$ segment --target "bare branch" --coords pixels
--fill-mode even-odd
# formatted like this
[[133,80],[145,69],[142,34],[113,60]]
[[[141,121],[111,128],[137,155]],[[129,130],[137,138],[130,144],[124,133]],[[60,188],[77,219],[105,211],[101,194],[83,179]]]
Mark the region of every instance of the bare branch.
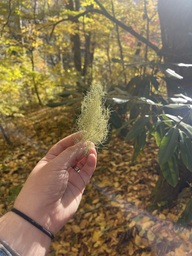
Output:
[[9,24],[9,20],[11,16],[12,12],[11,6],[12,4],[12,0],[9,0],[8,7],[9,5],[9,11],[8,15],[7,20],[3,25],[1,31],[1,36],[3,34],[5,27]]
[[113,22],[126,31],[132,35],[140,41],[147,45],[159,55],[161,55],[161,50],[155,45],[149,41],[144,37],[139,34],[130,26],[128,26],[123,23],[117,19],[109,13],[108,12],[105,8],[98,0],[94,0],[98,5],[102,11],[102,14]]
[[97,9],[90,9],[83,12],[73,17],[62,19],[55,23],[54,24],[52,30],[50,34],[50,40],[52,36],[57,25],[65,21],[74,21],[85,15],[89,13],[95,13],[100,14],[104,16],[123,29],[132,35],[137,39],[145,44],[153,50],[159,55],[161,55],[162,54],[161,49],[159,49],[156,45],[152,43],[146,38],[139,34],[130,26],[128,26],[120,21],[110,14],[98,0],[95,0],[95,1],[99,6],[101,10]]
[[[89,10],[82,12],[75,16],[62,19],[53,24],[52,30],[50,34],[50,39],[52,38],[54,31],[57,25],[63,22],[68,21],[75,21],[79,19],[80,17],[84,16],[89,13],[91,12],[89,11],[91,10]],[[92,12],[94,12],[95,9],[94,9],[93,10],[90,11]],[[98,10],[100,14],[102,12]]]
[[[123,72],[124,79],[124,83],[127,84],[127,80],[125,70],[124,58],[123,49],[120,38],[120,34],[119,27],[116,23],[116,28],[117,40],[119,48],[120,55],[122,68]],[[116,18],[114,5],[113,0],[111,0],[111,4],[112,8],[113,17]]]

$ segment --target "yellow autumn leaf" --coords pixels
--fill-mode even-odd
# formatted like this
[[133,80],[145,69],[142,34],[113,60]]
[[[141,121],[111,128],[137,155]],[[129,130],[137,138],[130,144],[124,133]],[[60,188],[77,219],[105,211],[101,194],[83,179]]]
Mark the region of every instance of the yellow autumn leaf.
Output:
[[178,249],[177,247],[174,253],[174,256],[179,256],[183,255],[184,252],[182,248],[178,247]]
[[142,222],[142,227],[143,229],[147,229],[151,226],[155,224],[154,223],[152,220],[148,221],[150,220],[146,221],[143,223]]
[[135,244],[140,247],[143,248],[142,243],[142,238],[140,236],[136,235],[134,239]]
[[102,234],[100,230],[95,230],[97,231],[94,231],[92,238],[95,242],[99,242],[98,241]]
[[86,225],[87,227],[88,221],[85,219],[83,219],[80,224],[80,228],[83,229],[85,229]]
[[147,239],[151,242],[153,242],[155,240],[155,236],[154,233],[149,231],[147,234]]
[[130,256],[134,255],[135,249],[135,248],[132,242],[130,242],[129,247],[128,249],[129,253]]
[[75,225],[73,225],[72,228],[72,232],[77,233],[79,233],[81,230],[79,226]]

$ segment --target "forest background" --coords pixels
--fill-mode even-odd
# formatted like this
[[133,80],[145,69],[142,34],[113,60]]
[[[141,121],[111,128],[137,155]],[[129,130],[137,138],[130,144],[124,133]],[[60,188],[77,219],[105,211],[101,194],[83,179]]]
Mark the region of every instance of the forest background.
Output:
[[53,245],[50,254],[55,255],[184,255],[191,252],[191,236],[189,230],[183,236],[179,226],[190,227],[192,215],[191,187],[192,177],[191,141],[192,135],[191,95],[192,61],[191,24],[192,4],[190,0],[179,1],[151,0],[109,0],[105,1],[81,0],[19,0],[3,0],[0,4],[0,31],[1,35],[0,50],[0,146],[1,186],[0,190],[1,202],[0,210],[4,214],[10,207],[27,175],[38,160],[52,144],[75,129],[75,119],[80,110],[80,102],[91,85],[101,84],[106,92],[105,104],[111,108],[110,129],[108,140],[100,149],[97,172],[85,195],[82,208],[75,219],[66,226]]

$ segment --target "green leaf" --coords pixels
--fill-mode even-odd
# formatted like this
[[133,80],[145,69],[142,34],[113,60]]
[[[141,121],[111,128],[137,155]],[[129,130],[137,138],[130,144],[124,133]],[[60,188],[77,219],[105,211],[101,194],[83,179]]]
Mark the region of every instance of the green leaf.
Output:
[[190,138],[192,138],[192,126],[183,122],[181,122],[180,121],[179,126],[182,131],[184,131],[185,134]]
[[177,123],[181,122],[181,118],[173,115],[167,114],[165,114],[165,116],[174,121]]
[[174,127],[173,127],[169,129],[169,130],[165,135],[162,140],[160,144],[159,152],[158,156],[159,162],[161,165],[164,164],[169,161],[171,157],[172,157],[174,153],[178,143],[179,133],[178,129]]
[[155,130],[153,134],[154,136],[158,147],[160,146],[162,138],[164,137],[165,131],[165,125],[163,121],[158,118],[156,122],[156,120],[153,121],[157,123],[156,124]]
[[166,73],[168,77],[170,77],[181,80],[182,79],[184,78],[173,70],[169,68],[165,70],[165,74]]
[[192,159],[191,155],[192,149],[192,144],[191,139],[187,138],[185,134],[181,131],[179,131],[180,137],[180,143],[179,143],[181,155],[182,160],[187,169],[191,171],[192,173]]
[[145,128],[146,125],[149,121],[149,117],[147,116],[144,117],[136,121],[134,125],[133,125],[131,129],[127,135],[125,139],[127,140],[131,140],[135,139],[142,131],[144,127]]
[[174,123],[175,122],[171,119],[169,119],[171,118],[166,115],[168,114],[163,114],[162,117],[163,118],[162,123],[163,121],[165,125],[171,128],[173,127]]
[[189,110],[189,106],[188,106],[185,104],[167,104],[169,105],[165,105],[164,108],[172,109],[179,110],[187,110],[185,111]]
[[175,187],[177,185],[179,178],[179,170],[178,161],[174,155],[169,161],[162,165],[160,165],[163,175],[167,182],[173,187]]
[[146,136],[147,138],[146,133],[146,132],[144,129],[141,134],[140,133],[138,137],[137,135],[137,139],[136,137],[134,148],[133,161],[135,161],[138,156],[140,152],[144,147],[146,143]]
[[157,146],[160,146],[161,138],[159,132],[156,131],[152,134],[154,135]]

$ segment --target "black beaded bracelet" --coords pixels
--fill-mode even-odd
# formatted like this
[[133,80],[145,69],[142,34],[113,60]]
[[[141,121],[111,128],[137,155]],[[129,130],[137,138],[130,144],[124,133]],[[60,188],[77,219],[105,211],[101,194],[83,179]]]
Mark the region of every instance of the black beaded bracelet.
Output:
[[54,235],[49,231],[43,227],[35,221],[20,211],[14,208],[12,208],[11,211],[18,215],[27,221],[41,231],[48,236],[52,240],[54,239]]

